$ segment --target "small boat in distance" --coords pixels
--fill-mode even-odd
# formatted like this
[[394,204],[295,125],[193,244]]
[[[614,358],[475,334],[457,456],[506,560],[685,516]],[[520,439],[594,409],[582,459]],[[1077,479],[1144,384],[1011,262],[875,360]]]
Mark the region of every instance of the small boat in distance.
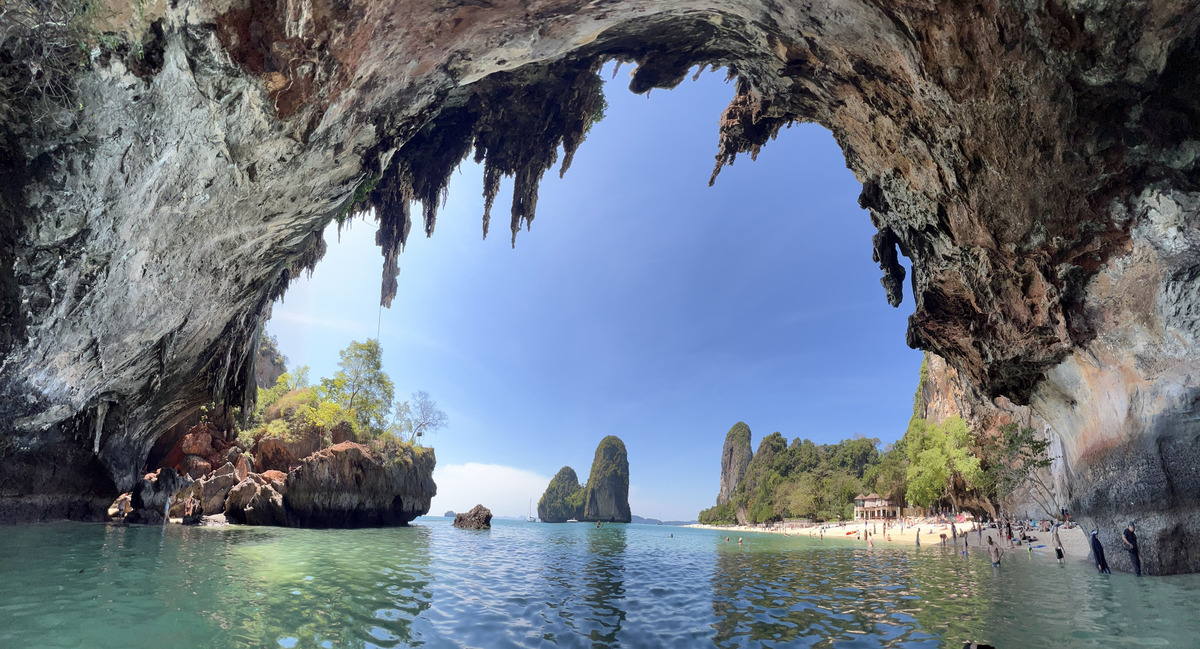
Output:
[[578,520],[574,519],[569,519],[565,522],[570,523],[575,523],[579,522]]
[[527,515],[527,522],[536,522],[536,518],[532,516],[532,499],[530,499],[529,504],[529,511]]

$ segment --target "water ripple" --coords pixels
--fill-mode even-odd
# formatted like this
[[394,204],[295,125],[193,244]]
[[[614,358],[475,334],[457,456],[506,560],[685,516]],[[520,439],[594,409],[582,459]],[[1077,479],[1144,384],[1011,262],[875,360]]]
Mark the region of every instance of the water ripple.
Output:
[[1097,577],[1081,559],[1060,567],[1050,556],[1015,557],[997,571],[982,557],[965,558],[938,547],[865,549],[855,542],[748,535],[742,547],[713,532],[654,526],[537,525],[499,521],[489,533],[454,530],[440,517],[409,528],[347,531],[106,527],[102,525],[60,524],[4,528],[0,550],[0,646],[72,647],[181,646],[321,648],[346,647],[941,647],[976,639],[1003,647],[1189,646],[1200,633],[1200,576],[1140,580],[1124,575]]

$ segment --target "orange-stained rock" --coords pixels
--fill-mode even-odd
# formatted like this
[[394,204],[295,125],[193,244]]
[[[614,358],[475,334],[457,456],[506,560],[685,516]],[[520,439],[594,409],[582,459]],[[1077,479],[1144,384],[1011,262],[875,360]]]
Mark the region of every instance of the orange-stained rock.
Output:
[[209,433],[201,430],[187,433],[182,440],[181,445],[182,451],[187,455],[193,455],[206,457],[213,454],[212,437]]
[[180,472],[194,479],[198,479],[209,473],[212,469],[212,465],[207,460],[200,456],[196,455],[187,455],[181,463],[179,468]]

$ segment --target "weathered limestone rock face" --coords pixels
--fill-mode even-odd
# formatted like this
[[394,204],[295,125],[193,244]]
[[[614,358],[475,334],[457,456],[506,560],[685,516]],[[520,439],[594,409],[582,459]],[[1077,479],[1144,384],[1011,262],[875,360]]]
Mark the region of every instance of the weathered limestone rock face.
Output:
[[[1196,0],[941,3],[856,0],[811,4],[740,0],[629,0],[620,3],[498,2],[417,5],[389,0],[271,2],[180,0],[94,26],[122,41],[116,49],[97,41],[91,63],[67,75],[77,94],[58,103],[21,91],[29,67],[10,67],[14,92],[0,107],[0,454],[0,514],[28,517],[94,515],[136,481],[155,439],[210,399],[243,406],[255,381],[256,338],[273,299],[322,253],[319,231],[353,202],[374,207],[381,220],[383,302],[394,296],[399,254],[412,226],[411,199],[423,202],[421,230],[432,234],[441,191],[456,162],[473,151],[484,162],[488,211],[503,175],[516,176],[509,228],[514,234],[534,217],[537,181],[564,148],[568,164],[598,103],[597,67],[609,58],[636,63],[630,90],[672,87],[695,65],[723,66],[737,80],[735,97],[721,120],[718,164],[757,150],[788,122],[810,120],[829,127],[843,148],[877,232],[872,243],[889,301],[900,303],[905,277],[900,254],[912,263],[909,344],[939,354],[986,403],[999,395],[1032,408],[1060,440],[1067,493],[1077,513],[1120,522],[1141,511],[1158,512],[1164,527],[1139,528],[1147,547],[1200,533],[1194,458],[1200,418],[1198,163],[1200,151],[1200,3]],[[1149,571],[1198,570],[1200,560],[1181,556],[1147,565]],[[42,480],[65,461],[76,474],[63,482]]]
[[630,523],[631,513],[628,501],[629,485],[629,465],[624,443],[619,438],[610,435],[601,440],[597,448],[586,488],[583,517],[579,520]]
[[738,421],[728,432],[722,449],[720,490],[716,501],[717,505],[722,505],[729,501],[745,473],[753,455],[751,448],[751,431],[745,423]]
[[[432,474],[436,460],[432,449],[418,449],[403,445],[375,450],[356,443],[345,442],[317,452],[303,459],[298,467],[287,473],[274,470],[248,475],[229,490],[224,502],[224,513],[229,521],[240,524],[315,528],[340,528],[403,525],[428,512],[431,499],[437,493]],[[215,478],[214,487],[222,487],[228,478]]]
[[406,524],[421,515],[428,513],[431,500],[437,491],[432,476],[436,459],[432,449],[404,446],[378,453],[360,444],[345,442],[317,452],[304,459],[298,468],[289,473],[285,482],[284,502],[289,525],[299,527],[356,527]]
[[551,523],[561,523],[571,519],[580,519],[583,515],[583,488],[579,483],[576,472],[570,466],[563,466],[552,479],[538,503],[538,516],[542,522]]
[[472,530],[482,530],[491,528],[490,522],[493,516],[490,510],[480,504],[471,509],[469,512],[457,514],[452,525],[457,528]]

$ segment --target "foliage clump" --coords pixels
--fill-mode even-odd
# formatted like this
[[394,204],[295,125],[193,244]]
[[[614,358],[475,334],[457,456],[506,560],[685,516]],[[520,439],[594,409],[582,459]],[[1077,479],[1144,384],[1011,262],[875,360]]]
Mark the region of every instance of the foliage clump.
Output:
[[1024,487],[1049,516],[1055,515],[1049,488],[1043,481],[1042,470],[1050,465],[1049,444],[1031,429],[1014,424],[1002,425],[994,435],[985,431],[971,431],[966,421],[956,415],[938,423],[923,419],[925,393],[929,380],[928,360],[921,365],[912,418],[902,439],[881,450],[879,440],[860,437],[822,446],[805,439],[794,439],[789,446],[778,431],[764,438],[730,501],[699,512],[699,522],[711,524],[755,523],[802,517],[820,520],[845,520],[853,517],[854,496],[875,492],[897,505],[930,509],[945,506],[981,509],[994,516],[998,505],[1016,490]]
[[282,374],[271,388],[259,388],[256,408],[251,418],[251,428],[239,434],[239,442],[248,449],[265,436],[289,442],[317,439],[322,447],[334,443],[336,438],[387,444],[398,443],[406,439],[409,446],[420,437],[444,427],[447,421],[446,415],[425,391],[413,394],[413,401],[394,401],[394,384],[382,366],[382,350],[377,340],[369,339],[364,342],[353,342],[340,352],[339,370],[330,378],[324,378],[316,385],[309,385],[307,365]]
[[538,503],[538,515],[542,521],[551,523],[562,522],[572,519],[581,519],[583,515],[585,491],[584,486],[579,483],[576,472],[569,466],[563,466],[550,482]]

